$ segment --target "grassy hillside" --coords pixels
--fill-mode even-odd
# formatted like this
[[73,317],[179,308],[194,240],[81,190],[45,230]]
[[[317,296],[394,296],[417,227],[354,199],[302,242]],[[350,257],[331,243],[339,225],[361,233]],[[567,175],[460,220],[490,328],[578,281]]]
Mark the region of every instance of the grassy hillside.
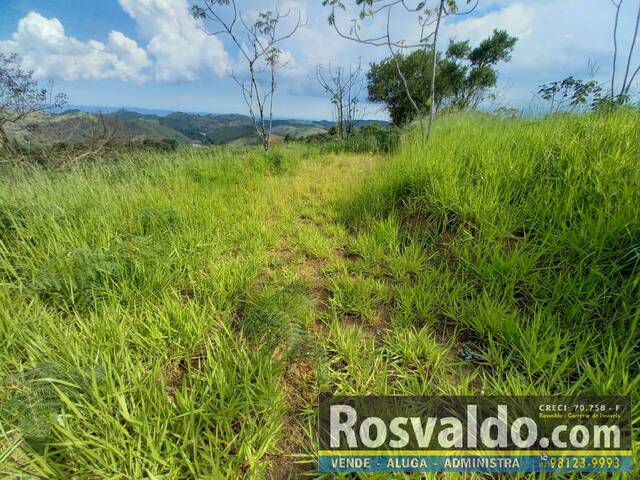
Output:
[[103,134],[105,127],[118,138],[133,142],[141,142],[145,140],[161,141],[168,139],[176,140],[180,144],[189,144],[194,141],[175,129],[161,123],[159,117],[144,115],[121,111],[104,116],[104,122],[98,115],[74,110],[60,115],[50,115],[46,113],[40,113],[34,117],[29,117],[27,123],[36,127],[33,132],[24,125],[14,126],[8,133],[21,144],[28,144],[34,142],[47,144],[59,142],[70,143],[80,143],[88,141]]
[[156,119],[163,125],[179,132],[194,141],[214,145],[228,143],[241,138],[254,138],[256,134],[250,118],[242,115],[194,115],[177,112]]
[[[125,110],[119,110],[101,115],[82,111],[75,109],[56,114],[40,113],[29,118],[27,123],[9,128],[10,136],[23,144],[53,143],[57,142],[72,143],[84,142],[102,133],[104,121],[109,132],[113,132],[116,138],[132,142],[174,140],[183,145],[193,144],[208,145],[238,144],[247,145],[260,143],[252,121],[249,116],[232,114],[221,115],[213,114],[192,114],[177,112],[166,115],[146,114]],[[332,122],[295,120],[275,120],[273,126],[274,135],[299,139],[318,134],[326,133],[331,126]],[[24,128],[28,125],[37,127],[33,132],[30,128]],[[368,121],[361,121],[363,125],[372,123]]]
[[343,214],[347,224],[358,229],[361,240],[357,253],[363,273],[387,272],[384,239],[402,238],[392,249],[414,244],[430,254],[430,263],[418,273],[410,286],[404,283],[394,296],[401,316],[414,323],[416,313],[424,324],[437,328],[454,327],[473,344],[491,368],[484,373],[483,385],[493,393],[551,393],[636,394],[640,381],[638,322],[640,318],[640,171],[636,162],[640,155],[640,116],[635,112],[606,117],[560,117],[544,120],[501,120],[464,116],[443,121],[429,150],[414,140],[357,194],[346,202]]
[[[7,170],[0,179],[0,403],[4,438],[0,440],[0,472],[26,472],[46,478],[286,478],[291,474],[314,470],[315,406],[318,393],[353,394],[632,394],[635,423],[639,423],[640,312],[640,116],[623,111],[615,116],[560,117],[542,120],[502,120],[478,115],[442,118],[428,147],[411,134],[393,157],[320,153],[318,147],[278,144],[268,156],[255,149],[186,150],[164,155],[143,154],[64,172]],[[434,474],[425,478],[461,478]]]

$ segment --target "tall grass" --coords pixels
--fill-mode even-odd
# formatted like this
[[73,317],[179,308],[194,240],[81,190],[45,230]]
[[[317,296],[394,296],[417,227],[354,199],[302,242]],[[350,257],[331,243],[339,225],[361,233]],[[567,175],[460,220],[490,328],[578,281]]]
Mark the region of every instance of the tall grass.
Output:
[[314,474],[316,394],[630,394],[634,401],[634,423],[640,422],[639,398],[640,242],[640,117],[632,111],[608,116],[564,116],[535,120],[504,120],[482,116],[453,116],[442,119],[427,146],[410,134],[396,153],[383,158],[330,153],[309,145],[276,145],[268,156],[255,149],[216,149],[130,154],[109,162],[82,165],[63,172],[6,168],[0,181],[0,438],[0,472],[6,476],[32,475],[36,478],[284,478],[294,470]]
[[427,268],[422,268],[411,282],[403,282],[395,295],[397,311],[410,320],[457,328],[459,336],[484,358],[483,392],[494,394],[631,394],[634,405],[634,425],[640,424],[640,170],[640,115],[632,110],[609,115],[563,116],[536,120],[503,120],[486,117],[453,116],[442,121],[431,143],[410,142],[374,176],[360,192],[344,201],[343,220],[369,238],[390,222],[397,224],[401,245],[418,246],[431,257]]
[[260,273],[267,267],[276,236],[266,225],[274,193],[264,183],[283,182],[305,152],[291,146],[266,156],[256,150],[191,150],[160,155],[141,154],[105,164],[83,166],[64,172],[9,170],[0,182],[0,422],[6,435],[0,437],[0,476],[30,474],[45,478],[214,478],[253,477],[262,471],[265,453],[273,448],[282,422],[282,364],[272,360],[271,352],[254,348],[255,342],[244,341],[243,326],[235,320]]

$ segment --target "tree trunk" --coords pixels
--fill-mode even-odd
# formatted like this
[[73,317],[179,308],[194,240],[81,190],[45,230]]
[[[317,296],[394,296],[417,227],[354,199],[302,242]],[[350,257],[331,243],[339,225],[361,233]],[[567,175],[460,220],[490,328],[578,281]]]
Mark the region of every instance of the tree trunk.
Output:
[[432,127],[435,111],[435,86],[437,62],[437,45],[439,30],[444,9],[444,4],[445,0],[441,0],[438,13],[436,26],[434,36],[432,53],[433,51],[430,93],[430,107],[428,128],[427,135],[427,139],[430,138]]
[[636,16],[635,28],[632,42],[630,48],[626,66],[625,74],[622,87],[622,95],[627,95],[629,91],[631,86],[632,80],[627,83],[633,58],[633,55],[637,40],[640,23],[640,4],[639,2],[637,17]]
[[611,84],[611,91],[610,93],[612,106],[615,101],[615,88],[616,68],[618,52],[617,34],[618,30],[619,22],[619,18],[622,0],[617,4],[613,3],[616,7],[616,11],[613,35],[614,50],[612,71]]
[[267,131],[263,121],[261,130],[261,135],[263,147],[266,153],[267,152],[268,152],[270,144],[270,133]]
[[11,141],[8,137],[5,130],[3,125],[0,125],[0,141],[4,147],[14,159],[18,159],[18,154]]

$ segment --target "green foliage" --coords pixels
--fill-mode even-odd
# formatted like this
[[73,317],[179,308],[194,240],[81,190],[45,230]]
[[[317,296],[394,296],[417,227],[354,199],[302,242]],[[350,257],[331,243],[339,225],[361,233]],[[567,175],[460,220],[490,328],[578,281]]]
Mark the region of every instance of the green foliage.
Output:
[[142,147],[149,149],[169,152],[177,150],[179,144],[177,140],[173,139],[163,139],[159,141],[149,139],[145,139],[142,143]]
[[271,149],[270,151],[265,154],[267,161],[272,168],[277,171],[281,170],[286,159],[284,154],[280,151]]
[[54,364],[43,364],[20,372],[7,375],[0,384],[0,420],[5,428],[16,429],[32,448],[39,450],[43,450],[46,444],[54,440],[54,425],[62,421],[63,408],[66,402],[78,401],[79,397],[85,393],[93,382],[98,382],[103,374],[102,368],[94,371],[76,369],[66,372]]
[[142,232],[143,235],[162,235],[170,233],[171,230],[179,227],[179,214],[173,209],[143,208],[140,213]]
[[[373,124],[353,129],[349,137],[341,138],[337,136],[321,137],[321,151],[338,153],[342,152],[359,153],[389,153],[395,151],[401,140],[401,132],[398,128],[392,127],[383,127],[377,124]],[[309,141],[315,141],[312,137]]]
[[[162,477],[184,478],[258,476],[265,468],[267,452],[275,451],[283,421],[282,362],[276,363],[269,352],[234,330],[234,312],[256,287],[257,278],[267,267],[267,253],[275,240],[274,230],[289,226],[289,219],[266,218],[280,209],[289,189],[288,171],[308,151],[297,145],[278,146],[283,166],[278,176],[259,150],[226,149],[188,150],[161,153],[142,150],[122,154],[117,161],[83,165],[56,172],[42,169],[7,168],[0,179],[0,377],[0,476],[49,478]],[[283,342],[287,359],[310,353],[310,337],[302,316],[297,313]],[[302,295],[287,292],[278,295],[288,302],[284,314],[314,311]],[[101,364],[100,383],[75,374],[94,371]],[[268,313],[266,295],[254,297]]]
[[93,163],[57,172],[41,169],[5,168],[0,185],[0,473],[9,478],[267,478],[295,471],[315,476],[316,396],[321,393],[355,395],[631,394],[635,424],[640,420],[639,329],[640,314],[639,195],[640,118],[634,109],[618,109],[612,114],[566,115],[534,120],[481,114],[448,115],[435,126],[428,150],[409,128],[393,155],[320,154],[325,144],[275,143],[269,155],[256,148],[182,149],[176,152],[129,152],[110,162]]
[[103,299],[111,279],[114,277],[116,268],[115,258],[102,250],[92,250],[85,248],[76,248],[59,254],[47,260],[41,265],[33,279],[33,291],[46,304],[59,308],[65,309],[86,310],[94,306],[95,302]]
[[[517,39],[508,35],[506,31],[494,30],[492,36],[482,41],[479,46],[472,48],[467,41],[451,41],[444,56],[439,54],[437,63],[436,74],[435,100],[437,108],[449,106],[458,109],[477,108],[488,92],[497,82],[497,64],[509,61]],[[367,77],[368,83],[369,101],[385,103],[394,124],[399,125],[408,123],[415,118],[417,113],[411,103],[403,83],[399,80],[397,71],[398,65],[406,80],[413,99],[421,112],[426,113],[430,106],[430,82],[433,57],[431,51],[417,50],[407,55],[397,54],[378,63],[371,64]]]
[[[401,234],[420,244],[432,259],[428,268],[417,271],[415,283],[402,285],[403,323],[415,310],[414,322],[444,317],[476,341],[474,348],[492,365],[486,379],[492,391],[513,393],[513,384],[529,385],[523,392],[554,393],[627,393],[637,397],[636,387],[639,376],[640,262],[638,243],[640,236],[640,176],[635,165],[640,143],[640,117],[634,111],[621,111],[612,115],[565,116],[539,120],[506,120],[452,115],[441,123],[427,153],[418,141],[405,143],[399,155],[356,197],[345,203],[344,217],[351,227],[374,228],[391,216],[404,226]],[[459,131],[465,131],[465,140],[459,142]],[[616,373],[603,366],[616,365]]]
[[570,76],[560,81],[556,81],[546,84],[540,86],[538,92],[541,98],[549,104],[549,113],[552,114],[565,110],[574,111],[588,105],[595,109],[601,103],[602,89],[596,80],[584,81]]
[[[367,74],[368,90],[368,98],[370,102],[384,103],[394,124],[399,126],[410,122],[416,115],[412,105],[403,85],[398,78],[396,60],[399,64],[401,70],[407,81],[413,99],[423,112],[428,111],[429,97],[429,84],[431,73],[432,53],[421,50],[417,50],[407,55],[396,54],[395,58],[387,58],[378,63],[372,63]],[[440,101],[442,89],[442,76],[436,76],[436,89],[437,101]]]
[[278,348],[285,360],[290,361],[304,357],[314,355],[314,340],[307,330],[314,318],[314,305],[305,286],[298,283],[294,283],[275,290],[271,289],[260,293],[247,301],[238,324],[241,331],[255,342],[258,348],[266,348],[270,353]]
[[332,287],[333,295],[331,301],[333,308],[337,315],[351,315],[361,317],[365,322],[375,323],[377,308],[389,299],[389,294],[384,284],[377,280],[363,276],[353,277],[338,277]]

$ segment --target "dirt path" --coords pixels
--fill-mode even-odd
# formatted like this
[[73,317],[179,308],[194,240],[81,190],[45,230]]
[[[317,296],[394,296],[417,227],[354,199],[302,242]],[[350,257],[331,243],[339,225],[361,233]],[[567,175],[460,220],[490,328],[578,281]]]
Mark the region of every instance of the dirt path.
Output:
[[[309,296],[313,303],[315,319],[308,329],[320,344],[326,332],[331,299],[331,271],[343,260],[349,233],[339,224],[335,214],[335,203],[341,196],[358,187],[381,159],[368,156],[343,156],[322,164],[305,165],[291,182],[288,198],[273,199],[278,206],[273,222],[282,222],[284,227],[275,249],[271,252],[269,264],[274,266],[264,273],[264,282],[273,282],[283,277],[296,279],[307,287]],[[312,444],[308,434],[308,414],[304,412],[316,402],[318,391],[318,366],[315,359],[303,358],[289,364],[283,376],[284,391],[288,409],[277,451],[270,455],[270,465],[266,477],[279,480],[294,478],[313,468],[311,453]]]
[[[442,338],[442,329],[405,327],[393,321],[396,289],[411,281],[411,275],[401,278],[390,278],[385,265],[371,265],[356,252],[359,232],[350,232],[339,220],[339,201],[358,189],[380,160],[372,157],[350,156],[327,159],[318,163],[306,162],[290,177],[270,179],[275,184],[265,189],[273,193],[265,203],[271,206],[264,216],[270,227],[275,227],[278,235],[268,258],[268,267],[259,279],[260,289],[285,291],[291,284],[302,285],[313,310],[312,319],[304,325],[312,339],[305,354],[286,361],[282,379],[286,410],[277,449],[268,455],[267,478],[278,479],[298,478],[302,473],[315,470],[315,407],[319,393],[370,394],[421,394],[431,389],[456,391],[452,385],[463,386],[472,373],[457,360],[459,346],[450,337]],[[278,349],[274,355],[283,357],[283,349]],[[393,253],[401,260],[404,252]],[[435,380],[424,380],[435,375]]]

